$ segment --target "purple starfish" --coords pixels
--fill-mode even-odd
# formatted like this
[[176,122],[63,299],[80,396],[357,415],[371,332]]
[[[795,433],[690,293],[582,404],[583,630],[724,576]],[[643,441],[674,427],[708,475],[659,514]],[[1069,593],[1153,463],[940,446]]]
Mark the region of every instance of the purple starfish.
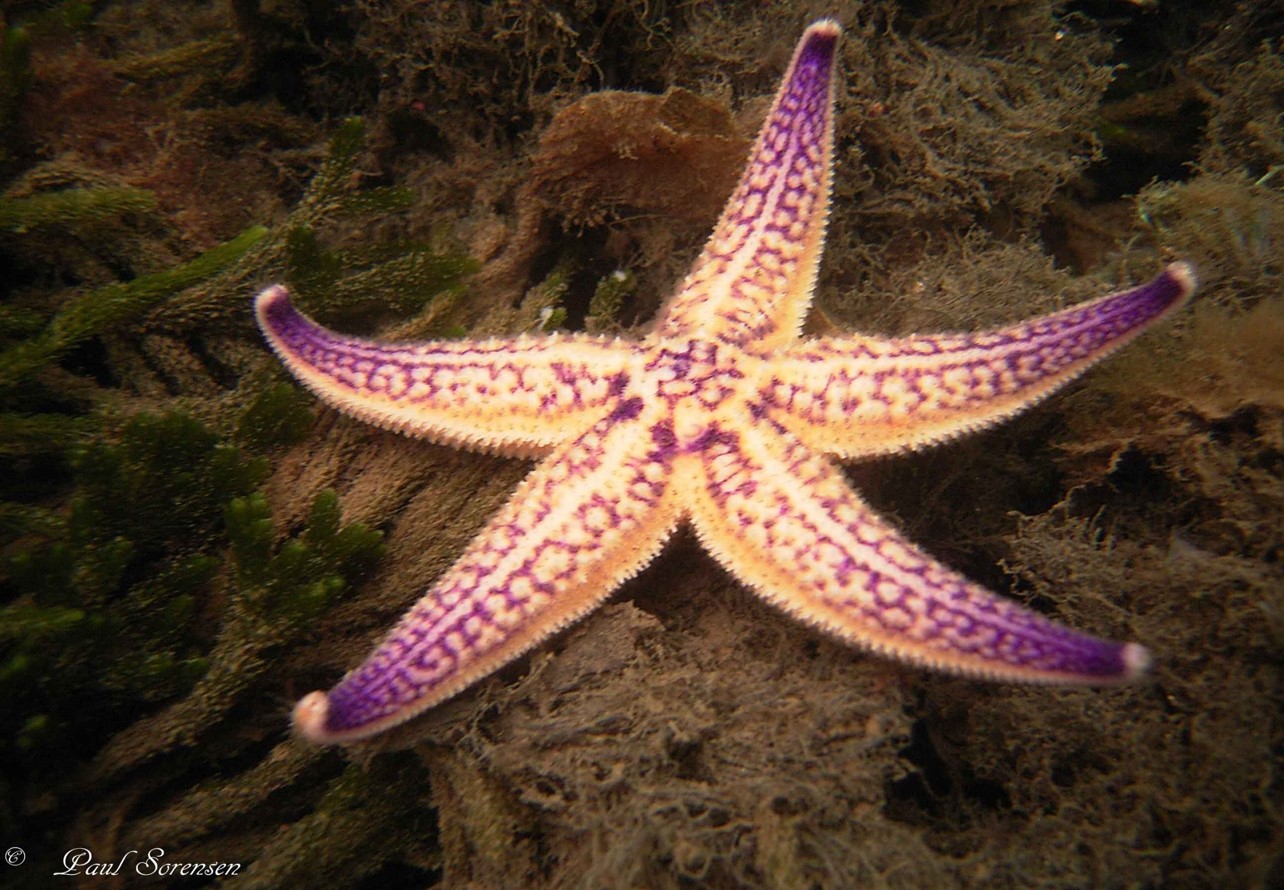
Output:
[[859,335],[800,339],[823,245],[830,190],[833,131],[832,86],[839,24],[823,19],[805,31],[740,182],[706,248],[647,338],[635,343],[580,335],[386,344],[344,337],[321,328],[295,310],[283,286],[260,293],[255,306],[263,331],[289,370],[326,402],[371,423],[431,440],[542,459],[462,556],[408,612],[369,658],[328,692],[312,692],[297,703],[293,725],[315,743],[353,742],[400,723],[462,690],[586,613],[651,560],[680,522],[689,522],[708,551],[741,582],[781,609],[849,643],[928,667],[1001,680],[1107,684],[1138,676],[1150,661],[1143,646],[1105,641],[1068,629],[977,586],[914,547],[861,501],[831,460],[904,451],[997,423],[1043,398],[1183,304],[1196,287],[1190,266],[1175,262],[1151,283],[1000,330],[878,339]]

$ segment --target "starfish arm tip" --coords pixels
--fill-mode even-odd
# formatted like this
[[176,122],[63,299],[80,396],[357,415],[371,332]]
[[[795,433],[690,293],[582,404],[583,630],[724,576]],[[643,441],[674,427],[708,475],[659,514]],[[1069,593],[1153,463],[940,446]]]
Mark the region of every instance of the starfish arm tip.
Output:
[[1194,265],[1188,261],[1179,261],[1169,264],[1164,272],[1177,283],[1183,300],[1193,294],[1198,287],[1199,279]]
[[256,297],[254,302],[256,313],[260,316],[283,303],[289,306],[290,296],[288,289],[284,286],[279,284],[273,284],[260,292]]
[[306,320],[294,306],[289,289],[282,284],[273,284],[258,293],[254,300],[254,313],[259,326],[265,335],[272,349],[284,360],[288,359],[290,351],[281,337],[290,329],[307,324]]
[[1152,656],[1147,648],[1137,643],[1128,643],[1123,646],[1121,653],[1122,670],[1121,679],[1128,681],[1139,679],[1147,674],[1153,662]]
[[309,742],[318,745],[332,744],[337,741],[326,727],[329,714],[329,699],[324,691],[314,691],[301,698],[293,708],[292,723],[295,732]]
[[832,38],[838,37],[842,31],[842,25],[834,18],[827,17],[818,20],[810,24],[805,31],[801,42],[805,42],[810,38],[817,36]]

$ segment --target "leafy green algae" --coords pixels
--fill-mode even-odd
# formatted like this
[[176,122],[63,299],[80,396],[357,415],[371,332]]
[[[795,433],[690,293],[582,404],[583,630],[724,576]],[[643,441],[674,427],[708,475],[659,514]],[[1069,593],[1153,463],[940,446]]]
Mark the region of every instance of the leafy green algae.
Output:
[[[174,269],[104,288],[79,298],[57,314],[42,333],[12,346],[0,353],[0,388],[11,386],[42,368],[79,342],[132,320],[158,302],[211,277],[242,257],[268,234],[265,227],[254,227],[231,240]],[[82,208],[77,205],[61,205],[53,218],[82,213]]]
[[[15,598],[4,609],[4,694],[11,705],[6,718],[23,724],[16,735],[5,734],[40,765],[43,752],[63,748],[69,735],[80,733],[132,702],[162,700],[190,687],[206,669],[196,625],[196,594],[210,581],[221,564],[215,532],[225,500],[252,489],[267,471],[262,459],[249,459],[188,416],[138,416],[124,426],[116,443],[100,441],[75,448],[69,456],[75,486],[68,510],[43,531],[26,529],[34,539],[7,559],[2,573]],[[67,710],[80,691],[88,691],[92,707]]]
[[12,161],[12,148],[17,130],[17,118],[21,101],[32,80],[30,36],[25,28],[9,25],[0,16],[0,170]]
[[227,604],[223,621],[209,656],[209,668],[184,699],[118,733],[96,758],[96,772],[105,777],[137,766],[166,751],[195,744],[205,733],[213,730],[239,697],[271,668],[270,650],[291,642],[379,558],[381,535],[358,524],[340,527],[337,496],[332,492],[322,492],[315,497],[307,530],[276,545],[278,537],[265,497],[259,492],[230,500],[225,509],[226,529],[236,568],[226,590]]
[[141,214],[156,211],[157,203],[154,193],[141,189],[100,187],[66,189],[23,197],[0,197],[0,230],[16,235],[23,235],[35,230],[54,226],[84,229],[106,226],[124,214]]
[[[461,278],[477,267],[438,227],[428,239],[387,239],[344,248],[321,247],[317,232],[340,223],[399,211],[409,204],[404,188],[354,189],[354,170],[366,136],[360,120],[341,124],[299,205],[280,226],[252,225],[233,238],[171,267],[72,295],[43,293],[29,285],[0,315],[0,525],[8,542],[0,553],[0,690],[7,704],[0,721],[4,826],[95,818],[80,792],[177,776],[196,762],[195,745],[232,753],[256,742],[238,737],[233,716],[276,686],[281,658],[378,563],[383,534],[359,522],[345,521],[336,492],[319,489],[304,516],[284,524],[275,518],[262,487],[270,473],[269,457],[302,441],[315,423],[315,409],[257,345],[251,362],[234,346],[226,364],[200,344],[246,337],[252,286],[281,275],[304,296],[338,294],[320,314],[372,312],[388,287],[402,294],[401,311],[459,299]],[[44,258],[60,237],[133,245],[128,230],[159,213],[156,196],[145,188],[59,188],[0,198],[0,250]],[[49,833],[27,840],[32,854],[53,856],[58,835]],[[45,801],[34,818],[23,798],[36,792]],[[286,726],[280,713],[271,721],[273,735]],[[228,820],[206,813],[208,824],[225,827]],[[231,814],[229,798],[217,797],[221,811]],[[73,759],[86,765],[74,774],[65,767]]]

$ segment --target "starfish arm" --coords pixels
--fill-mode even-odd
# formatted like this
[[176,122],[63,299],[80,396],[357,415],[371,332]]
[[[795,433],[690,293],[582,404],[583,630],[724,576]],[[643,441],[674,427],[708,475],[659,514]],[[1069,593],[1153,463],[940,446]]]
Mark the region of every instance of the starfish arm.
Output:
[[329,405],[368,422],[396,431],[437,441],[517,455],[538,455],[567,437],[566,430],[583,429],[612,408],[627,383],[633,347],[582,335],[388,344],[347,337],[321,327],[294,308],[286,288],[274,285],[261,293],[255,302],[258,321],[270,344],[293,375]]
[[869,338],[823,338],[795,345],[780,356],[760,394],[766,411],[817,451],[847,458],[890,452],[935,442],[998,422],[1038,402],[1184,304],[1197,286],[1194,271],[1187,263],[1174,263],[1150,283],[1003,329],[963,335],[920,335],[888,340]]
[[670,481],[671,459],[656,449],[637,418],[641,400],[631,398],[578,439],[560,447],[533,471],[458,561],[401,620],[367,660],[328,692],[313,692],[296,703],[293,720],[297,732],[316,744],[348,743],[384,731],[453,696],[592,609],[616,587],[651,560],[681,518]]
[[833,71],[840,26],[829,19],[811,24],[800,41],[738,185],[710,239],[685,282],[663,310],[658,328],[661,336],[680,337],[695,334],[765,352],[796,338],[812,297],[828,213],[833,145]]
[[1101,684],[1129,679],[1143,672],[1149,661],[1145,648],[1135,644],[1118,644],[1083,635],[997,596],[931,559],[892,529],[852,492],[836,469],[778,425],[746,434],[724,436],[704,454],[705,478],[691,504],[692,521],[702,542],[729,571],[774,605],[844,640],[873,651],[937,669],[1007,681]]

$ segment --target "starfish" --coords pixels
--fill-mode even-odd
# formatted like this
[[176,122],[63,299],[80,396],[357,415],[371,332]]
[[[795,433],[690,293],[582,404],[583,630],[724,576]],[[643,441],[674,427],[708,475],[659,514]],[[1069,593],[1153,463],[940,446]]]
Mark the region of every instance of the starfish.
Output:
[[800,333],[814,290],[827,221],[834,136],[833,85],[839,24],[821,19],[803,34],[737,187],[702,254],[645,339],[632,341],[578,334],[390,344],[351,338],[324,329],[296,310],[284,286],[269,287],[255,300],[259,325],[286,367],[324,402],[375,425],[444,443],[540,460],[504,507],[367,658],[328,692],[311,692],[294,706],[293,728],[315,744],[349,743],[386,730],[453,696],[588,612],[651,561],[678,526],[686,521],[712,556],[744,585],[786,612],[850,644],[930,668],[1002,681],[1106,685],[1140,676],[1151,660],[1144,646],[1088,637],[998,596],[939,563],[907,541],[852,490],[833,461],[902,452],[994,424],[1037,402],[1183,304],[1195,289],[1194,271],[1174,262],[1150,283],[991,332],[877,338],[857,335],[804,339]]

